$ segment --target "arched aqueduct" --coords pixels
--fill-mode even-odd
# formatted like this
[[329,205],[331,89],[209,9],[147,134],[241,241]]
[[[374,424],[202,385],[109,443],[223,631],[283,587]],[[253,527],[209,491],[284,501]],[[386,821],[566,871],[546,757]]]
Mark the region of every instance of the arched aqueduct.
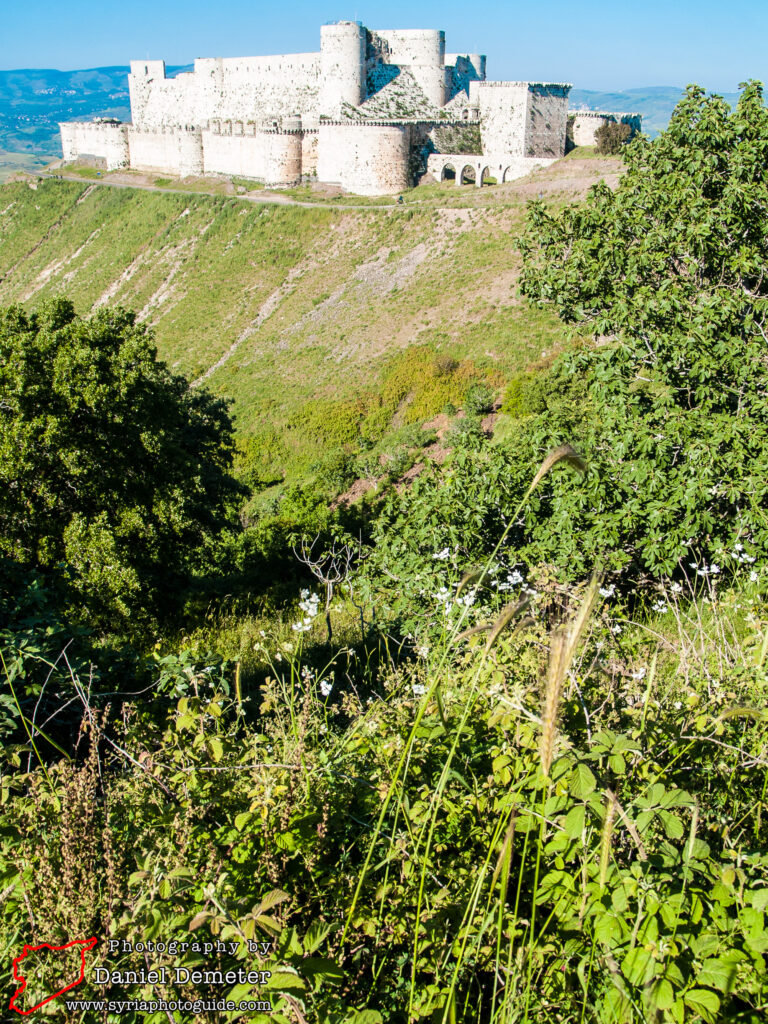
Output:
[[458,185],[474,185],[478,187],[491,183],[503,183],[519,176],[519,172],[514,163],[503,159],[495,159],[487,156],[431,154],[428,163],[428,171],[440,182],[453,181]]

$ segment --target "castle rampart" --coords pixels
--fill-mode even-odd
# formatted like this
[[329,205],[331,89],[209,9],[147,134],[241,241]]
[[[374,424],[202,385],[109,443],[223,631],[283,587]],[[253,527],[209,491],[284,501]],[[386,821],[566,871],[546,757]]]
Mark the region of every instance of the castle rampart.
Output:
[[[436,130],[441,126],[462,125],[475,134],[469,141],[487,155],[479,174],[499,180],[526,173],[531,161],[551,161],[565,154],[569,84],[486,81],[486,57],[480,54],[446,54],[444,33],[439,30],[369,30],[357,21],[345,21],[321,26],[319,52],[239,58],[198,58],[192,71],[169,77],[163,60],[131,61],[129,80],[132,124],[76,123],[61,125],[63,154],[68,161],[86,155],[103,159],[108,168],[126,166],[176,175],[219,174],[236,175],[274,185],[287,185],[316,174],[318,179],[364,195],[395,193],[411,186],[443,144],[460,149],[465,139]],[[588,134],[579,120],[576,134]],[[445,162],[435,164],[441,175]]]
[[569,116],[569,133],[575,146],[596,146],[596,132],[602,126],[609,123],[617,123],[628,124],[633,134],[641,132],[642,115],[635,113],[607,112],[599,111],[570,111]]

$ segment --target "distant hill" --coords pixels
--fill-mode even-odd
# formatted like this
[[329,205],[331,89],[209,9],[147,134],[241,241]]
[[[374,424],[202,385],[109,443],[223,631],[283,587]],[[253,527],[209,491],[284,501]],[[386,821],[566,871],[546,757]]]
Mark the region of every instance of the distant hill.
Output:
[[[61,155],[58,121],[85,120],[98,116],[113,116],[127,121],[130,117],[129,95],[127,77],[129,69],[125,65],[63,72],[50,69],[27,69],[0,71],[0,181],[15,169],[33,169]],[[174,74],[187,68],[169,68],[169,73]]]
[[[579,89],[573,89],[570,94],[570,109],[583,109],[625,112],[636,112],[643,115],[643,131],[653,138],[666,128],[672,113],[684,93],[681,88],[661,86],[659,87],[646,87],[614,92],[602,92]],[[722,94],[727,102],[733,106],[738,98],[738,93]]]

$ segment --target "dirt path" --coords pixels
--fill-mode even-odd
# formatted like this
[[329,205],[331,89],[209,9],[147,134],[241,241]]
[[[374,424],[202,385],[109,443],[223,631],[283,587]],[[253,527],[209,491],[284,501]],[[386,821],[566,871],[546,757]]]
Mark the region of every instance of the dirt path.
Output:
[[331,209],[339,211],[354,210],[364,210],[369,211],[397,209],[402,207],[396,203],[374,205],[356,204],[334,205],[330,203],[313,202],[267,193],[262,195],[240,194],[222,196],[218,193],[199,190],[179,189],[139,183],[131,183],[112,181],[105,179],[94,181],[76,175],[58,174],[42,172],[37,177],[53,180],[63,180],[84,184],[88,181],[89,190],[96,186],[105,186],[116,188],[150,191],[168,194],[195,195],[205,195],[242,201],[258,204],[288,205],[308,208]]

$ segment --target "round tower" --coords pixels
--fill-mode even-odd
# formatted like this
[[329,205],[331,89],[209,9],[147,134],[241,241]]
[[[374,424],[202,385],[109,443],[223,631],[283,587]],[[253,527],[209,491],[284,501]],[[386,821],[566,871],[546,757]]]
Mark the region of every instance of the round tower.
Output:
[[357,106],[365,100],[366,31],[358,22],[344,21],[321,26],[321,70],[320,115],[335,116],[344,102]]

